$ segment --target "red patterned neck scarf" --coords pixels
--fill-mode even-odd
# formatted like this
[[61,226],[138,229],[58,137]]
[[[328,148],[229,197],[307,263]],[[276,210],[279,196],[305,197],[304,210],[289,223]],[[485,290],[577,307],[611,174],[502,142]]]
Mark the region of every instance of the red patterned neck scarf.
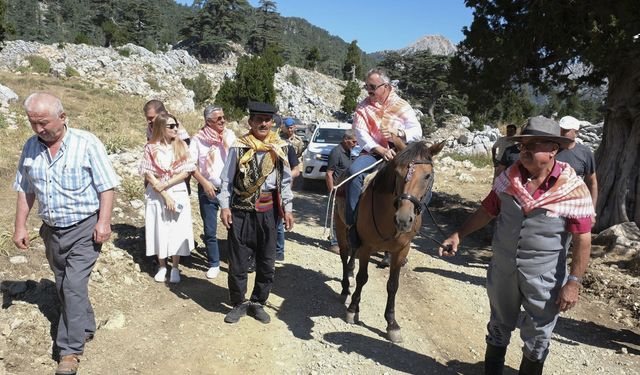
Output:
[[595,214],[590,193],[583,180],[578,177],[573,169],[566,163],[556,161],[562,170],[559,177],[551,188],[536,199],[533,199],[531,195],[526,189],[522,182],[522,177],[520,169],[521,162],[519,160],[497,177],[494,183],[493,190],[498,194],[503,192],[515,198],[521,206],[524,213],[527,214],[538,207],[549,211],[549,216],[573,218],[580,218],[591,217]]
[[203,126],[194,137],[200,140],[209,147],[209,149],[205,165],[206,171],[210,177],[214,172],[213,168],[215,159],[215,151],[222,143],[223,147],[221,151],[223,159],[225,158],[228,153],[230,145],[227,144],[225,134],[228,130],[224,128],[222,132],[218,132],[210,126]]

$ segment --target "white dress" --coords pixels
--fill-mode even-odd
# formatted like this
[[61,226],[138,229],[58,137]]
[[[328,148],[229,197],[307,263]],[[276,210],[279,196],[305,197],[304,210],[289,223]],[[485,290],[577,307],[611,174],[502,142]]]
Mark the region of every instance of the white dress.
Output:
[[[145,213],[146,255],[151,256],[156,255],[162,259],[173,255],[190,256],[190,250],[194,248],[194,240],[190,200],[185,182],[181,182],[165,190],[174,201],[177,207],[181,205],[182,209],[179,213],[167,210],[164,199],[154,190],[151,184],[147,184],[145,195],[146,204]],[[168,168],[173,161],[173,148],[169,145],[165,147],[159,147],[156,157],[156,162],[163,168]]]

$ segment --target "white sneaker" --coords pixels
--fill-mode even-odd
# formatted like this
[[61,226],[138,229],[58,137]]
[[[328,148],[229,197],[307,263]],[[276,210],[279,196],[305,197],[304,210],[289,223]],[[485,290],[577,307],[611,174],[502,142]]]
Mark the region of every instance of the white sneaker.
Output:
[[167,269],[166,267],[160,267],[157,272],[154,278],[156,282],[164,282],[166,277]]
[[220,267],[218,266],[214,267],[209,268],[206,274],[207,279],[213,279],[217,277],[220,272]]
[[180,273],[178,268],[172,268],[170,274],[169,282],[172,283],[179,283],[181,279],[180,277]]

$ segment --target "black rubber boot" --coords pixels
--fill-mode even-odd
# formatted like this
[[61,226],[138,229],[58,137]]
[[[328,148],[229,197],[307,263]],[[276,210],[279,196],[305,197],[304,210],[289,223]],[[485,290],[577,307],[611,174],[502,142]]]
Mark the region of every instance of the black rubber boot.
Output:
[[544,361],[533,361],[523,356],[520,366],[518,375],[542,375],[543,371]]
[[501,347],[487,344],[487,348],[485,354],[485,363],[484,368],[485,370],[484,375],[502,375],[503,373],[505,358],[507,347]]

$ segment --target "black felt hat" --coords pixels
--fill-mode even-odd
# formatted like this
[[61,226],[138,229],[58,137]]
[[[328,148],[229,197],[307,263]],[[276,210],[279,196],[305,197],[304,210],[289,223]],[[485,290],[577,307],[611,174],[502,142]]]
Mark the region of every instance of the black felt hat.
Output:
[[276,108],[272,105],[268,103],[250,101],[248,103],[249,115],[268,115],[273,116],[277,112]]

